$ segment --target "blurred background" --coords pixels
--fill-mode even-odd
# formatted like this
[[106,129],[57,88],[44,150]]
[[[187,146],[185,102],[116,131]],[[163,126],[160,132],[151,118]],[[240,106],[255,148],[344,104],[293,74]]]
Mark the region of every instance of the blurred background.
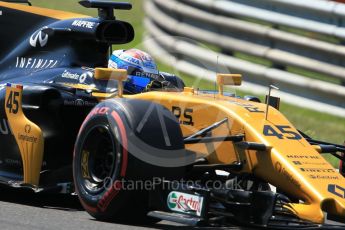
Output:
[[[281,89],[273,93],[282,98],[281,110],[296,127],[314,138],[341,144],[345,142],[345,4],[339,3],[345,1],[307,0],[193,0],[129,0],[133,5],[133,10],[117,12],[117,18],[131,22],[136,32],[135,40],[124,46],[114,46],[113,49],[142,48],[155,57],[160,70],[177,74],[184,79],[186,85],[202,89],[214,89],[214,72],[242,73],[244,82],[243,87],[235,88],[238,96],[255,95],[263,99],[268,90],[267,86],[272,83]],[[76,0],[31,0],[31,3],[35,6],[80,13],[96,17],[98,12],[81,7]],[[337,160],[329,156],[325,156],[333,165],[337,166]]]

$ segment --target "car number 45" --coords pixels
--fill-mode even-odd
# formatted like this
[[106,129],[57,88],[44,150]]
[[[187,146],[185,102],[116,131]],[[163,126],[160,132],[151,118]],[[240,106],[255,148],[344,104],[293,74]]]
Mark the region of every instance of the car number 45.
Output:
[[9,113],[17,114],[19,107],[18,96],[19,98],[19,92],[15,92],[11,91],[9,94],[9,96],[6,103],[6,107],[9,111]]
[[276,137],[279,139],[285,139],[298,140],[302,139],[302,136],[298,133],[292,130],[293,129],[289,126],[281,125],[274,126],[269,125],[265,125],[263,129],[263,134],[266,136],[271,136]]

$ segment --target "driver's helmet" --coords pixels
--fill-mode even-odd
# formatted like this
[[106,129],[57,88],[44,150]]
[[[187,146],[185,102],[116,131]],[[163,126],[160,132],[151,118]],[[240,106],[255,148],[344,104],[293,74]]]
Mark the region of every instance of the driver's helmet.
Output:
[[125,82],[124,87],[125,90],[130,93],[138,93],[143,92],[146,88],[152,81],[159,80],[160,76],[155,62],[151,56],[147,53],[143,51],[136,49],[130,49],[128,50],[115,50],[112,54],[109,60],[108,64],[108,68],[122,69],[126,69],[128,74],[128,80]]

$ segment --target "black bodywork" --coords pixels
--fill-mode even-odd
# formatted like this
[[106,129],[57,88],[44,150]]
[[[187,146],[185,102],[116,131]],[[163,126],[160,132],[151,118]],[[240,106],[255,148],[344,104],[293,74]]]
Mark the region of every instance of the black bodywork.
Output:
[[[1,37],[0,48],[0,183],[15,186],[17,182],[23,181],[23,166],[20,152],[7,120],[5,109],[5,91],[7,83],[16,83],[24,86],[23,95],[23,108],[25,115],[42,129],[44,138],[44,154],[39,187],[43,189],[53,187],[61,183],[73,183],[72,165],[74,146],[81,125],[91,110],[98,104],[100,99],[92,94],[96,92],[115,94],[117,90],[117,81],[97,81],[93,76],[95,67],[106,67],[109,55],[109,49],[112,44],[123,44],[132,41],[134,37],[134,30],[129,23],[115,20],[113,9],[131,9],[130,4],[88,0],[80,2],[84,7],[98,8],[99,18],[65,16],[63,20],[51,17],[43,12],[30,12],[0,5],[0,33]],[[243,168],[240,162],[228,165],[209,165],[205,159],[183,169],[186,179],[202,181],[220,181],[226,185],[239,181],[252,182],[252,186],[243,185],[246,190],[227,188],[214,189],[203,186],[190,186],[178,181],[175,191],[159,189],[151,191],[147,200],[149,207],[143,214],[154,218],[173,221],[192,226],[226,226],[235,220],[235,224],[285,229],[320,229],[321,225],[302,220],[284,208],[284,204],[290,202],[289,198],[281,194],[271,192],[267,183],[247,175],[237,174],[226,176],[216,175],[215,170],[239,171]],[[173,212],[167,203],[172,192],[202,198],[204,202],[200,208],[200,214],[188,207],[184,213]],[[220,121],[184,139],[181,133],[181,143],[188,144],[220,141],[208,136],[209,132],[218,127],[224,121]],[[343,156],[337,155],[337,151],[345,152],[344,147],[324,142],[316,141],[301,133],[310,143],[319,145],[324,148],[324,152],[330,152],[343,161]],[[248,148],[261,151],[267,147],[261,144],[245,142]],[[242,142],[244,136],[221,137],[222,141]],[[109,196],[108,191],[102,196],[90,196],[93,203],[97,197],[101,201]],[[129,217],[133,222],[133,206],[126,205]],[[139,170],[135,162],[131,162],[133,171]],[[258,99],[248,96],[247,100],[258,101]],[[138,211],[138,203],[135,203],[134,211]],[[164,185],[174,183],[165,180]],[[119,209],[117,214],[122,213],[124,209]],[[336,226],[331,229],[344,229]],[[118,103],[129,103],[118,100]],[[67,193],[75,191],[71,189]],[[101,214],[96,212],[95,216]]]
[[[61,20],[33,13],[0,6],[1,15],[0,20],[1,33],[0,52],[0,104],[5,105],[5,83],[17,83],[24,86],[23,97],[23,107],[25,115],[42,129],[45,141],[41,180],[40,185],[54,184],[73,180],[71,167],[74,143],[80,126],[87,114],[98,102],[97,98],[91,95],[91,91],[74,86],[78,85],[94,87],[97,92],[115,92],[117,87],[117,81],[96,81],[93,77],[93,67],[107,67],[110,45],[130,42],[134,36],[134,30],[129,23],[116,20],[113,13],[114,8],[126,9],[130,6],[113,3],[96,4],[92,1],[82,1],[83,6],[99,8],[99,18],[76,18]],[[5,114],[4,106],[0,106],[0,177],[2,182],[15,181],[21,181],[23,176],[22,161],[18,146],[12,133]]]

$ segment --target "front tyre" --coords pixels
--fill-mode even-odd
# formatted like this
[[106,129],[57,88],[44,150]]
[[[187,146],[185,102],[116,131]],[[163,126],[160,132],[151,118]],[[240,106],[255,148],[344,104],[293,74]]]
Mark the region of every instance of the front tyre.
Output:
[[[75,146],[73,166],[74,180],[76,191],[83,206],[87,212],[97,219],[108,221],[118,221],[147,222],[146,214],[149,210],[149,189],[155,189],[154,178],[179,179],[185,175],[185,168],[183,164],[170,167],[166,165],[156,165],[150,162],[158,159],[153,150],[157,150],[157,154],[164,152],[166,159],[165,163],[174,162],[175,155],[184,160],[183,154],[185,154],[182,134],[178,122],[171,112],[159,105],[146,101],[115,99],[100,103],[94,108],[85,120],[80,130]],[[165,146],[163,137],[166,138],[166,129],[169,130],[169,145]],[[164,118],[165,131],[158,122],[159,116]],[[152,183],[152,187],[143,187],[147,180]],[[147,110],[153,107],[151,115],[147,117]],[[144,116],[146,119],[142,123]],[[159,161],[163,161],[160,156]]]

